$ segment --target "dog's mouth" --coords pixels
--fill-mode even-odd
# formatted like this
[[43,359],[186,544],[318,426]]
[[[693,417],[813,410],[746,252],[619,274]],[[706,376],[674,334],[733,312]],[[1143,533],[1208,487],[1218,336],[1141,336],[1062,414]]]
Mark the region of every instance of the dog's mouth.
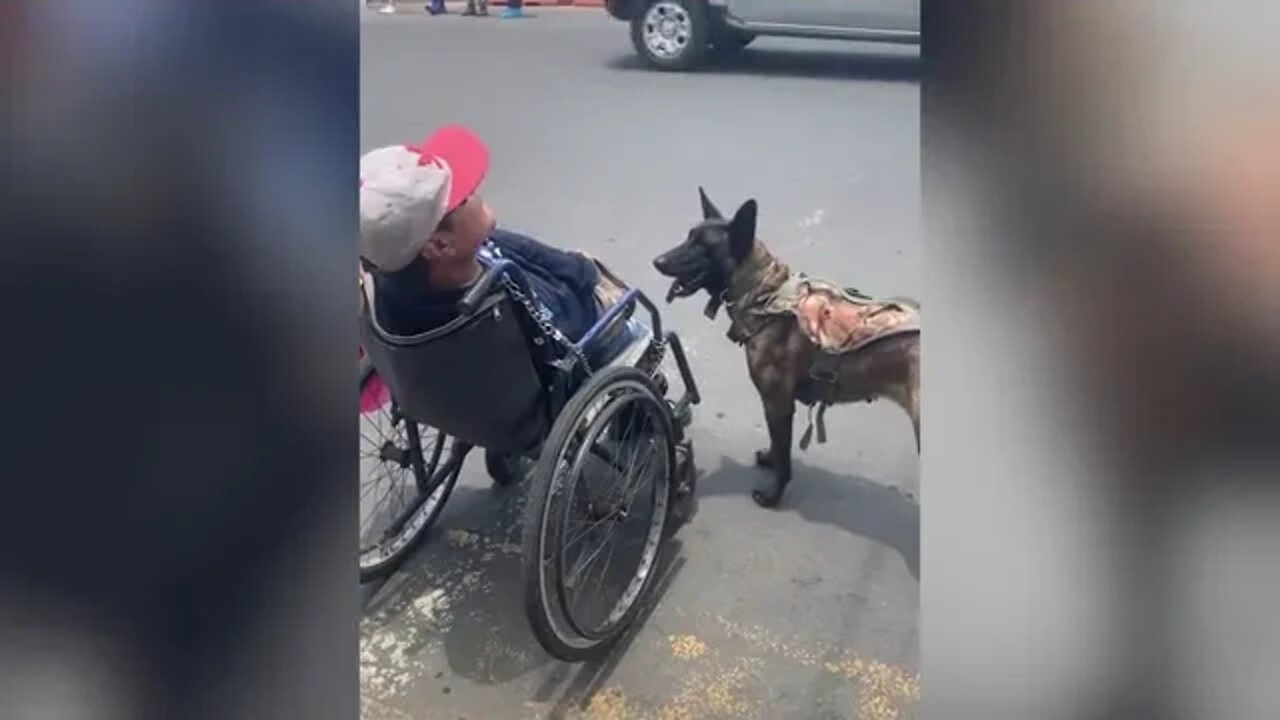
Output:
[[669,303],[678,298],[684,298],[692,295],[700,289],[705,274],[700,274],[695,277],[688,279],[678,278],[673,281],[668,291],[665,302]]

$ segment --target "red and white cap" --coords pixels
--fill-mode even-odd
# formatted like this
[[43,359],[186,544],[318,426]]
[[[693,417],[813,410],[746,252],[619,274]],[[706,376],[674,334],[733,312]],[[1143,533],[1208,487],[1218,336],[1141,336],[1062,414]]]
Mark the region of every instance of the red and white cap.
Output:
[[399,145],[382,147],[367,153],[360,158],[360,255],[381,270],[390,272],[402,269],[421,253],[427,240],[447,214],[455,209],[473,194],[485,176],[488,168],[488,151],[482,141],[466,128],[459,126],[440,128],[420,145]]

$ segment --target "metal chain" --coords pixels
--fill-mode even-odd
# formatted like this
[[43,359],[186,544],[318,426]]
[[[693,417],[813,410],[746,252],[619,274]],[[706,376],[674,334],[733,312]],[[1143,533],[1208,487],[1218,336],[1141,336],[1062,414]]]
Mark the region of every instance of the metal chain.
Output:
[[574,356],[575,360],[582,366],[589,377],[594,372],[584,352],[578,347],[569,341],[545,316],[529,297],[522,292],[517,284],[508,276],[504,274],[501,279],[506,290],[510,294],[523,306],[530,317],[538,326],[540,331]]
[[655,361],[652,369],[651,374],[656,375],[660,373],[661,364],[667,349],[667,344],[665,338],[655,335],[652,342],[652,346],[655,356]]
[[[582,365],[588,377],[595,372],[584,352],[570,341],[551,323],[534,303],[509,276],[503,275],[501,279],[507,292],[521,304],[529,316],[538,326],[540,331],[574,356],[576,361]],[[667,350],[667,343],[664,337],[654,336],[652,347],[654,354],[654,364],[651,372],[656,375],[659,371]]]

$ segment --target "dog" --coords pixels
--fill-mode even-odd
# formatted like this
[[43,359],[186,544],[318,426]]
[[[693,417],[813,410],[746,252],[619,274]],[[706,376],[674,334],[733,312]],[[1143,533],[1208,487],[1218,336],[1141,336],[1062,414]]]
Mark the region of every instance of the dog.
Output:
[[[815,327],[806,332],[797,313],[761,314],[760,309],[797,277],[756,238],[757,202],[750,198],[727,221],[702,188],[698,188],[704,220],[692,228],[683,242],[654,259],[655,270],[673,280],[665,300],[669,303],[705,290],[710,296],[705,313],[713,321],[723,304],[732,322],[729,338],[744,345],[750,376],[762,400],[771,446],[755,453],[756,465],[773,471],[773,485],[751,493],[758,506],[769,508],[778,505],[792,476],[793,419],[797,402],[819,409],[819,439],[824,435],[820,416],[826,405],[887,399],[899,405],[910,417],[919,451],[920,435],[920,336],[918,327],[878,337],[843,355],[824,354],[811,337],[825,338]],[[815,373],[815,362],[828,362],[828,375]],[[819,307],[814,318],[830,317],[831,308]],[[845,329],[838,322],[826,323],[837,332]]]

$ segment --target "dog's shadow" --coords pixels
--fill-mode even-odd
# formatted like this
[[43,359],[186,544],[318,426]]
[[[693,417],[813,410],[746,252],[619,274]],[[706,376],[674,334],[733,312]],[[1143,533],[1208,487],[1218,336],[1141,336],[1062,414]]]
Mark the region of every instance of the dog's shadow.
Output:
[[[901,491],[852,475],[840,475],[793,459],[793,478],[777,508],[770,510],[755,508],[760,512],[794,513],[809,522],[828,524],[892,548],[900,554],[914,579],[919,580],[920,548],[920,505]],[[718,469],[704,476],[699,482],[698,493],[701,499],[717,495],[749,495],[753,489],[764,487],[773,480],[771,471],[737,462],[725,455]]]

